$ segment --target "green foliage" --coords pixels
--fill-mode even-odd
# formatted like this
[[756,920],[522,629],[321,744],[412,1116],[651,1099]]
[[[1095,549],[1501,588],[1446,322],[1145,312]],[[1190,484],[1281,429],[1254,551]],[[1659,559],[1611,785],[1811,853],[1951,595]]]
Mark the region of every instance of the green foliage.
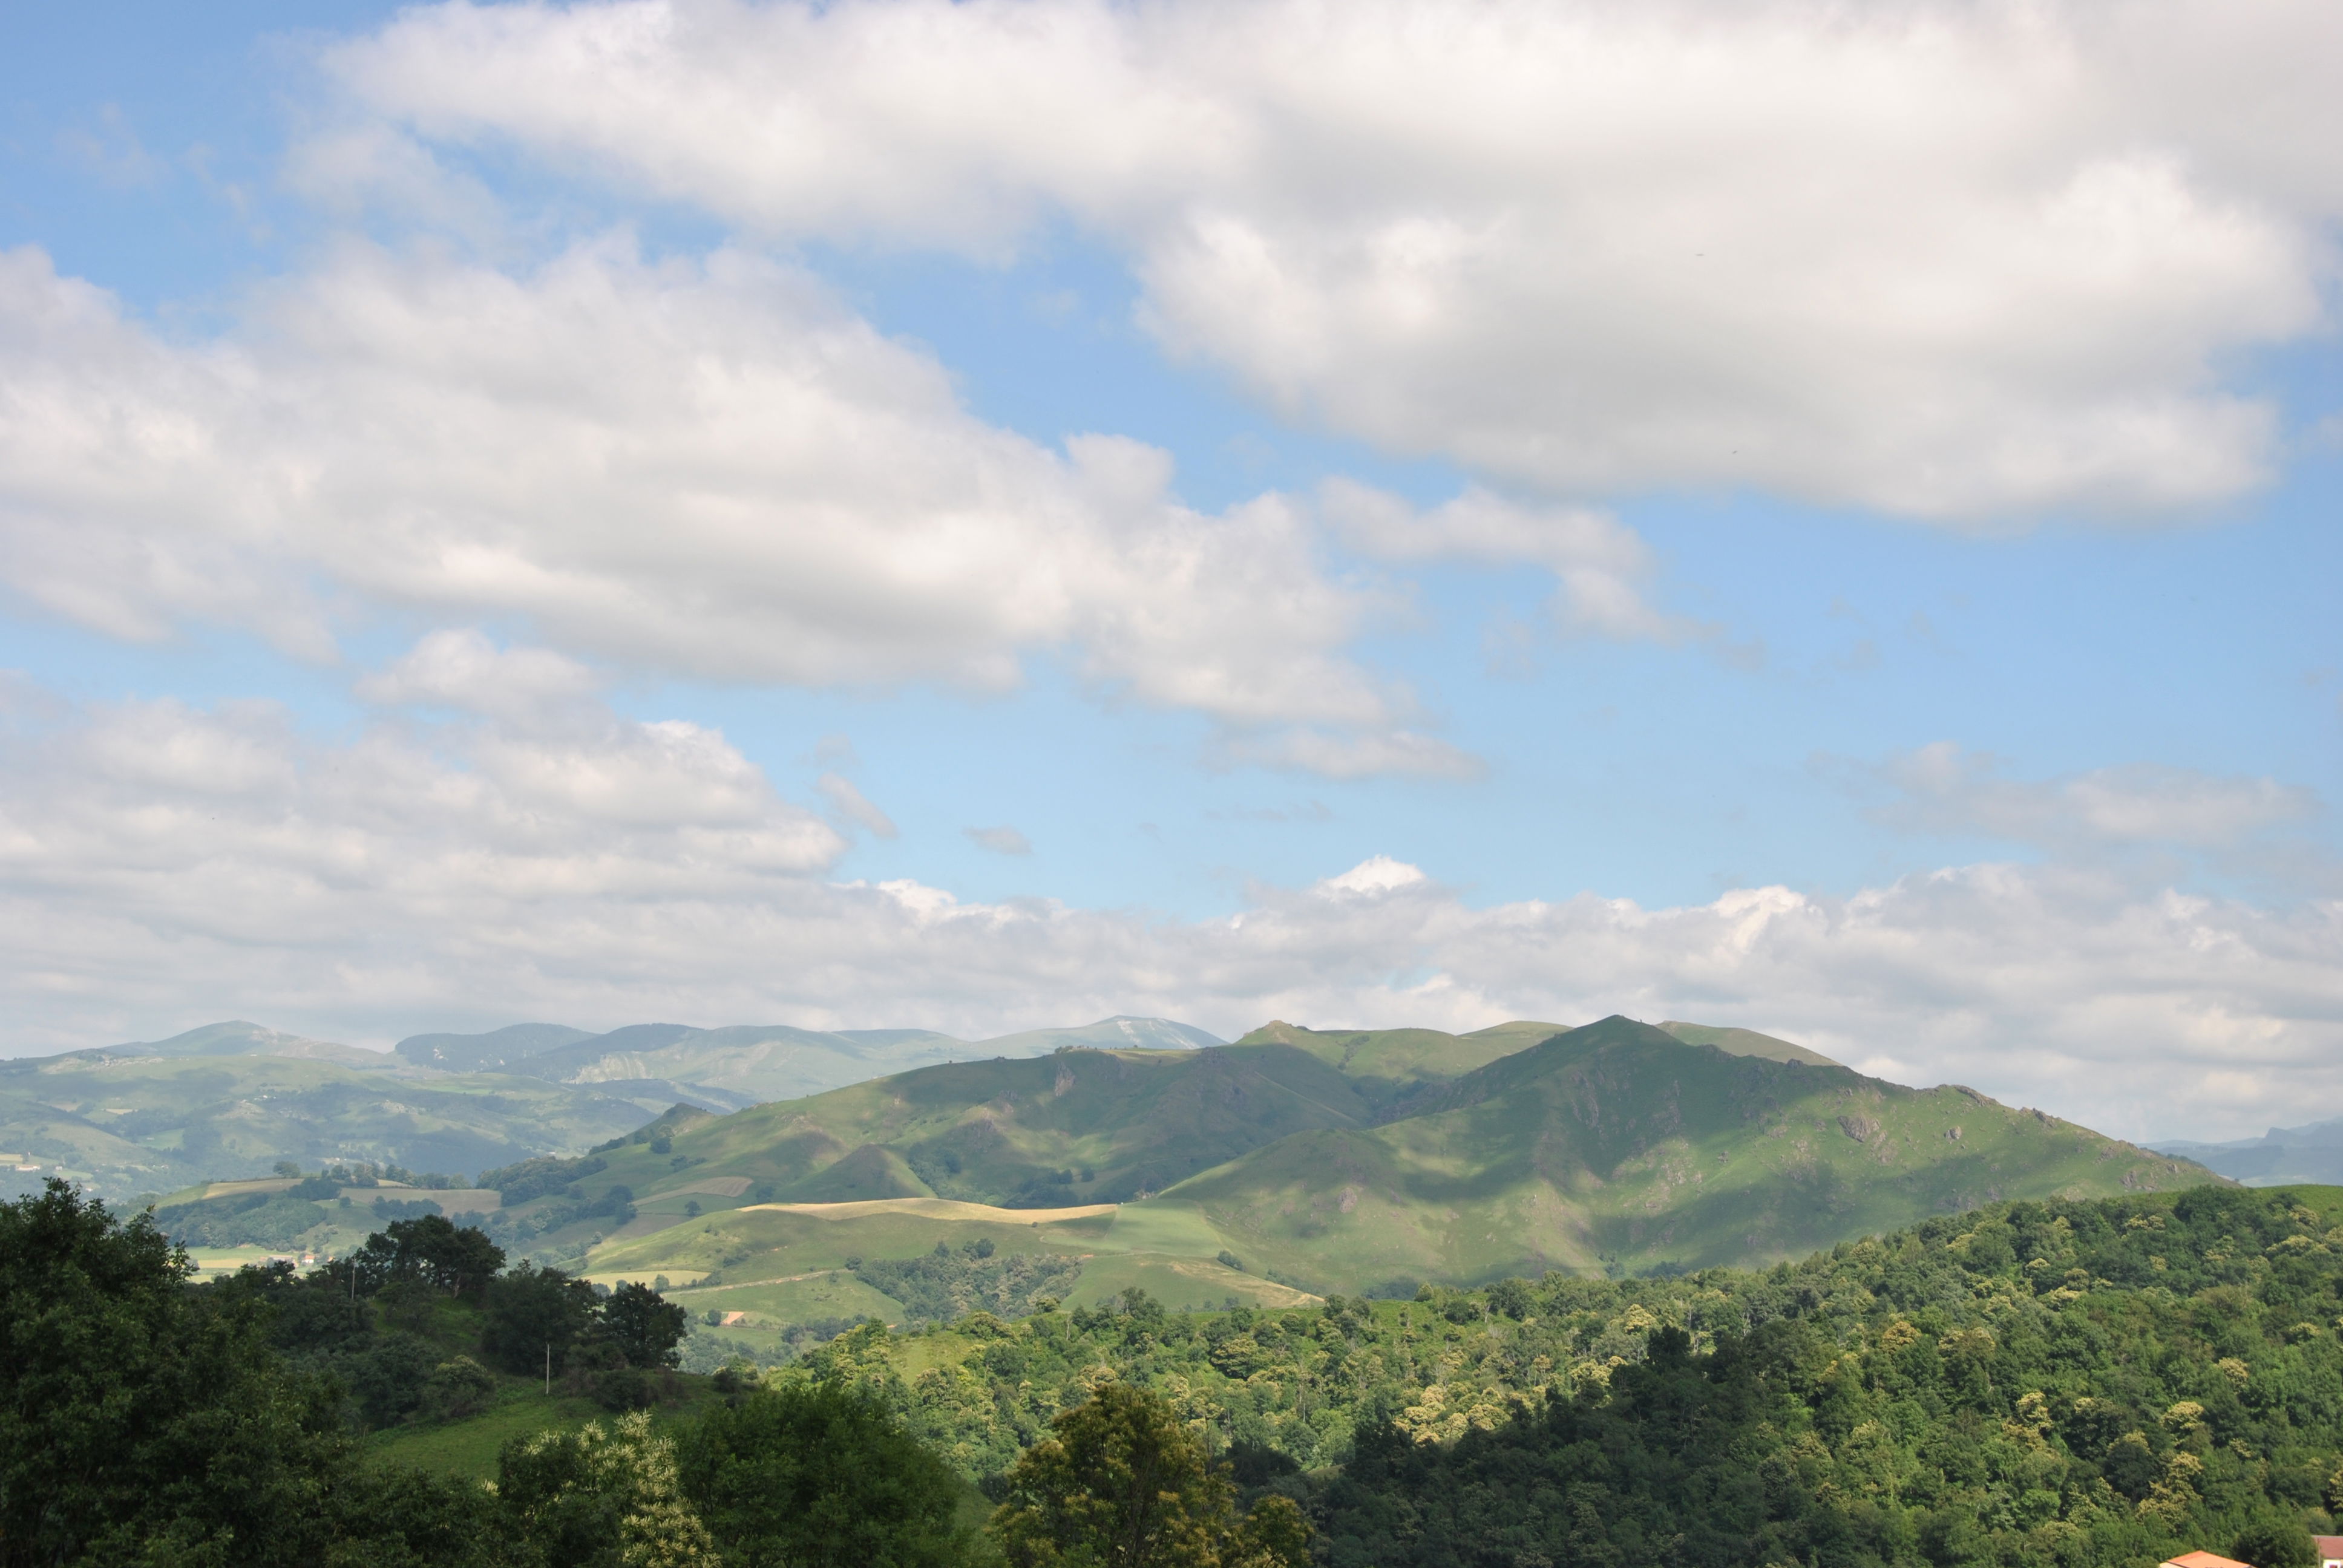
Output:
[[1109,1381],[1053,1422],[1051,1434],[1026,1452],[1006,1477],[1005,1498],[989,1527],[1012,1568],[1213,1568],[1242,1563],[1265,1568],[1302,1568],[1308,1559],[1306,1524],[1291,1499],[1272,1494],[1240,1522],[1228,1466],[1210,1464],[1199,1442],[1164,1399],[1148,1391]]
[[184,1245],[208,1246],[254,1245],[281,1249],[292,1247],[301,1234],[327,1221],[327,1211],[297,1187],[293,1191],[271,1194],[248,1194],[178,1205],[156,1211],[156,1222],[173,1241]]
[[561,1568],[722,1568],[715,1543],[679,1493],[672,1442],[652,1434],[648,1417],[634,1413],[607,1428],[594,1422],[575,1432],[548,1432],[510,1443],[500,1459],[497,1494],[517,1544],[535,1554],[537,1561]]
[[688,1314],[684,1306],[666,1302],[656,1290],[631,1282],[619,1283],[600,1305],[600,1333],[624,1356],[628,1366],[640,1370],[672,1367],[678,1359],[675,1348],[687,1332]]
[[760,1390],[709,1410],[679,1442],[681,1485],[733,1568],[949,1568],[967,1558],[970,1543],[954,1523],[960,1486],[951,1471],[878,1402],[834,1383]]
[[557,1374],[566,1370],[569,1351],[593,1323],[598,1305],[589,1283],[556,1269],[541,1269],[524,1261],[489,1283],[485,1294],[486,1317],[481,1342],[483,1352],[500,1369],[519,1376],[548,1370]]
[[980,1310],[1001,1315],[1021,1315],[1031,1311],[1037,1297],[1065,1294],[1082,1271],[1079,1260],[1046,1254],[998,1255],[990,1238],[977,1238],[956,1249],[941,1241],[930,1254],[908,1260],[855,1259],[850,1267],[856,1277],[903,1304],[911,1321],[950,1322]]
[[382,1231],[370,1235],[355,1257],[358,1294],[371,1294],[398,1282],[414,1281],[453,1295],[478,1297],[504,1263],[506,1253],[476,1227],[458,1227],[441,1214],[434,1214],[390,1221]]
[[[122,1224],[101,1205],[53,1181],[42,1194],[0,1206],[0,1387],[7,1402],[0,1427],[0,1564],[158,1563],[263,1568],[299,1563],[468,1563],[478,1561],[477,1533],[447,1528],[471,1503],[439,1483],[359,1472],[325,1385],[287,1369],[269,1344],[266,1293],[188,1287],[186,1259],[143,1215]],[[453,1534],[464,1550],[437,1553],[431,1543]]]
[[[2343,1462],[2343,1243],[2335,1195],[2206,1188],[2170,1197],[1998,1205],[1761,1271],[1715,1270],[1661,1279],[1596,1281],[1558,1274],[1400,1303],[1337,1296],[1311,1310],[1163,1315],[1133,1302],[1007,1322],[971,1317],[949,1333],[894,1334],[868,1324],[810,1352],[789,1372],[869,1388],[972,1478],[1004,1472],[1102,1372],[1151,1390],[1233,1455],[1258,1444],[1316,1470],[1363,1453],[1405,1458],[1365,1487],[1401,1512],[1385,1520],[1353,1493],[1312,1491],[1335,1563],[1362,1563],[1408,1530],[1423,1536],[1418,1561],[1515,1539],[1524,1557],[1638,1562],[1677,1534],[1720,1531],[1736,1544],[1701,1547],[1721,1563],[1763,1564],[1773,1549],[1830,1562],[2038,1563],[2081,1568],[2227,1543],[2268,1517],[2317,1523]],[[1686,1364],[1662,1377],[1644,1372],[1658,1328],[1682,1330]],[[1571,1548],[1573,1484],[1603,1529]],[[1686,1444],[1686,1422],[1707,1431],[1727,1460]],[[1598,1473],[1575,1443],[1628,1456]],[[1770,1512],[1733,1512],[1761,1482]],[[1841,1560],[1834,1531],[1870,1543]],[[1341,1534],[1369,1544],[1341,1558]]]
[[545,1156],[524,1160],[514,1164],[483,1171],[478,1178],[481,1187],[497,1189],[505,1206],[516,1207],[607,1169],[608,1161],[597,1155],[573,1159]]

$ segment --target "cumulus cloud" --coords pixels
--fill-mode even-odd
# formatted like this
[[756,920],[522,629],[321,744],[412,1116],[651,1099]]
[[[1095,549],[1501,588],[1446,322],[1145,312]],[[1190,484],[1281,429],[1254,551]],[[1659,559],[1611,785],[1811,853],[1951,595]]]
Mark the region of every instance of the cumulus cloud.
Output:
[[1581,508],[1531,508],[1513,503],[1475,484],[1431,511],[1419,510],[1401,497],[1338,477],[1320,486],[1319,507],[1346,542],[1369,556],[1394,561],[1461,560],[1493,565],[1532,561],[1551,569],[1558,581],[1553,613],[1561,628],[1624,639],[1678,640],[1701,629],[1648,606],[1640,584],[1651,575],[1649,553],[1639,537],[1606,512]]
[[421,143],[515,146],[582,176],[691,203],[762,233],[1002,253],[1061,214],[1124,246],[1143,286],[1142,317],[1172,350],[1219,361],[1274,406],[1409,452],[1442,451],[1487,473],[1581,494],[1689,484],[1756,487],[1934,519],[2189,508],[2233,496],[2264,478],[2274,454],[2275,407],[2221,380],[2235,351],[2314,330],[2343,180],[2316,150],[2343,139],[2343,111],[2317,65],[2343,49],[2343,19],[2314,0],[1825,7],[1809,4],[1505,0],[1463,9],[1409,0],[1107,4],[1107,0],[860,0],[749,5],[735,0],[627,0],[568,6],[421,6],[327,57],[347,96]]
[[1889,759],[1877,772],[1900,796],[1875,814],[1894,826],[1935,832],[1970,833],[2040,845],[2066,854],[2094,847],[2160,846],[2212,850],[2235,849],[2268,830],[2310,820],[2324,809],[2315,791],[2267,778],[2210,775],[2198,770],[2150,764],[2130,764],[2040,781],[2004,778],[1998,759],[1940,741]]
[[968,828],[962,830],[966,837],[980,847],[997,853],[1012,856],[1031,855],[1032,847],[1026,835],[1013,826],[1001,825],[990,828]]
[[515,620],[560,651],[500,655],[458,631],[427,643],[377,684],[467,703],[511,702],[591,686],[576,656],[721,680],[850,685],[923,679],[988,690],[1016,685],[1025,658],[1062,655],[1104,696],[1197,711],[1252,736],[1302,723],[1368,741],[1407,724],[1412,703],[1342,651],[1383,600],[1323,571],[1307,517],[1272,496],[1209,517],[1177,501],[1165,453],[1118,437],[1078,436],[1056,452],[968,416],[933,358],[873,331],[801,271],[726,250],[700,261],[648,262],[621,236],[580,246],[524,276],[350,243],[317,269],[266,289],[239,329],[209,344],[168,344],[30,248],[0,255],[0,568],[18,595],[112,635],[153,639],[189,618],[251,625],[307,657],[334,658],[337,594],[446,617]]
[[972,904],[921,882],[836,883],[840,834],[778,792],[720,734],[685,723],[567,718],[558,733],[487,716],[436,721],[394,711],[347,743],[317,741],[272,704],[130,703],[78,710],[49,699],[12,703],[0,743],[0,994],[18,1051],[150,1037],[225,1015],[369,1042],[411,1030],[546,1016],[610,1025],[652,1018],[940,1028],[972,1036],[1121,1011],[1179,1016],[1231,1035],[1274,1017],[1323,1027],[1423,1024],[1463,1030],[1516,1016],[1578,1022],[1611,1012],[1753,1025],[1903,1082],[1959,1081],[2126,1135],[2245,1133],[2343,1100],[2343,903],[2309,901],[2279,912],[2060,868],[1970,865],[1831,899],[1766,887],[1674,909],[1592,896],[1476,906],[1414,864],[1381,855],[1301,889],[1255,888],[1234,916],[1191,920],[1031,900]]
[[900,836],[898,827],[888,814],[870,800],[855,784],[837,773],[825,773],[817,779],[816,787],[841,816],[862,826],[880,838],[892,840]]

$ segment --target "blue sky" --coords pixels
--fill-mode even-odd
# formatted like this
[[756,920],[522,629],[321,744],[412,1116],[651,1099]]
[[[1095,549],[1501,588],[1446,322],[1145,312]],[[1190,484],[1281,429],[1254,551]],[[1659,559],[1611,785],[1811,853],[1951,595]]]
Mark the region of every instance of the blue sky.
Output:
[[[2080,11],[2024,36],[1968,11],[1835,33],[1798,9],[1548,10],[1500,53],[1442,6],[1368,5],[1323,38],[1288,6],[860,4],[827,7],[91,6],[29,17],[0,68],[0,443],[12,843],[1,869],[20,1051],[165,1032],[229,1013],[363,1041],[531,1018],[925,1024],[980,1034],[1131,1010],[1237,1031],[1276,1012],[1316,1024],[1685,1015],[1775,1029],[1908,1082],[1955,1078],[2131,1133],[2227,1132],[2343,1110],[2343,377],[2333,335],[2338,171],[2311,59],[2331,21],[2283,5],[2216,35],[2273,111],[2263,142],[2173,73],[2202,16],[2145,44]],[[2006,100],[1971,115],[1974,83],[2008,68]]]

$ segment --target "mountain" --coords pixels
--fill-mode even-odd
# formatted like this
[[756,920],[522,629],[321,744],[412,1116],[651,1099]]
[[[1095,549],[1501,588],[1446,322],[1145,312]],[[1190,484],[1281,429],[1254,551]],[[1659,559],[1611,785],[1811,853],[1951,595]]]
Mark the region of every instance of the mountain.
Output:
[[921,1030],[812,1030],[784,1025],[703,1028],[661,1023],[631,1025],[597,1036],[553,1024],[521,1024],[483,1035],[433,1034],[412,1037],[394,1048],[402,1059],[424,1065],[471,1071],[491,1068],[573,1085],[594,1085],[654,1110],[680,1101],[720,1111],[807,1096],[922,1066],[988,1056],[1031,1057],[1066,1047],[1192,1050],[1221,1043],[1203,1030],[1168,1020],[1119,1017],[1080,1027],[1034,1030],[976,1041]]
[[1366,1124],[1373,1110],[1339,1071],[1292,1046],[1273,1044],[1187,1050],[1063,1050],[1041,1058],[998,1058],[928,1067],[798,1100],[759,1105],[676,1135],[674,1158],[689,1157],[692,1180],[733,1176],[780,1201],[831,1201],[846,1181],[856,1197],[936,1196],[986,1204],[1041,1207],[1131,1200],[1298,1130]]
[[470,1172],[553,1151],[576,1151],[622,1134],[648,1120],[643,1109],[623,1099],[519,1076],[426,1074],[376,1053],[356,1053],[383,1066],[356,1069],[336,1055],[226,1053],[223,1036],[178,1054],[141,1047],[0,1060],[0,1153],[41,1170],[15,1171],[12,1187],[22,1190],[54,1171],[75,1176],[109,1201],[168,1191],[205,1179],[266,1174],[277,1161],[292,1160],[309,1169],[332,1160],[368,1160],[427,1171]]
[[421,1067],[452,1072],[495,1070],[574,1041],[593,1038],[588,1031],[551,1023],[519,1023],[482,1034],[433,1033],[412,1036],[398,1041],[393,1049],[397,1057]]
[[1161,1202],[1192,1206],[1242,1254],[1281,1257],[1283,1272],[1322,1289],[1357,1290],[1413,1279],[1470,1281],[1562,1269],[1581,1272],[1642,1271],[1770,1261],[1925,1217],[2016,1197],[2081,1197],[2197,1184],[2210,1174],[2035,1111],[2012,1110],[1963,1087],[1911,1090],[1835,1067],[1726,1052],[1619,1016],[1568,1032],[1406,1099],[1383,1126],[1312,1132],[1269,1145],[1164,1191]]
[[240,1020],[232,1020],[196,1028],[161,1041],[128,1043],[106,1049],[107,1054],[116,1056],[217,1057],[262,1056],[331,1061],[368,1070],[395,1070],[406,1064],[382,1052],[305,1038]]
[[1414,1028],[1372,1030],[1316,1030],[1274,1020],[1235,1042],[1242,1047],[1281,1043],[1304,1051],[1338,1069],[1373,1106],[1383,1107],[1431,1082],[1448,1081],[1565,1030],[1567,1026],[1523,1020],[1500,1024],[1463,1035]]
[[2261,1187],[2302,1183],[2343,1184],[2343,1118],[2290,1129],[2272,1128],[2262,1138],[2226,1142],[2160,1141],[2151,1146],[2164,1154],[2191,1161],[2247,1185]]
[[1743,1028],[1712,1026],[1672,1020],[1660,1023],[1656,1028],[1683,1042],[1694,1045],[1712,1045],[1730,1055],[1756,1057],[1777,1061],[1796,1061],[1811,1066],[1835,1067],[1841,1065],[1831,1059],[1791,1042]]
[[[839,1268],[841,1257],[898,1258],[1022,1229],[1019,1246],[1101,1259],[1170,1302],[1222,1300],[1235,1275],[1314,1292],[1412,1292],[1420,1281],[1471,1282],[1511,1274],[1669,1272],[1728,1261],[1758,1264],[1995,1200],[2160,1191],[2217,1180],[2211,1172],[1954,1086],[1916,1091],[1866,1077],[1755,1031],[1680,1024],[1720,1038],[1708,1044],[1617,1016],[1574,1030],[1530,1021],[1459,1036],[1432,1030],[1317,1031],[1279,1022],[1203,1051],[1087,1051],[930,1068],[807,1099],[676,1124],[668,1137],[611,1149],[568,1202],[623,1184],[636,1217],[590,1253],[594,1271],[792,1280]],[[953,1201],[960,1229],[937,1229],[937,1201]]]

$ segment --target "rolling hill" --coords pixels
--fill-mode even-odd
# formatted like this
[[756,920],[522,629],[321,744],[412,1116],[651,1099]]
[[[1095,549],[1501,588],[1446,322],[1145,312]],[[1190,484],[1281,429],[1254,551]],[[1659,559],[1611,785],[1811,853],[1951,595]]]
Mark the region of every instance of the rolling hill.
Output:
[[1378,1128],[1327,1130],[1282,1141],[1167,1190],[1161,1201],[1194,1206],[1238,1251],[1285,1259],[1284,1272],[1333,1289],[1356,1290],[1415,1279],[1468,1281],[1545,1271],[1637,1272],[1770,1261],[1928,1216],[2017,1197],[2085,1197],[2198,1184],[2210,1173],[2034,1111],[2012,1110],[1965,1088],[1907,1089],[1836,1067],[1726,1051],[1614,1016],[1412,1095]]
[[[1117,1275],[1148,1273],[1185,1296],[1227,1291],[1234,1275],[1310,1292],[1409,1293],[1420,1281],[1465,1282],[1551,1270],[1612,1275],[1764,1262],[2000,1199],[2161,1191],[2217,1179],[2206,1171],[1954,1086],[1919,1091],[1877,1081],[1754,1031],[1608,1019],[1574,1030],[1528,1022],[1458,1037],[1429,1030],[1318,1031],[1274,1023],[1230,1046],[1192,1052],[1102,1051],[929,1069],[806,1100],[675,1125],[662,1142],[612,1150],[590,1181],[625,1184],[638,1216],[590,1255],[597,1274],[805,1281],[833,1276],[844,1259],[928,1246],[917,1218],[938,1197],[991,1205],[996,1230],[1037,1209],[1114,1203],[1113,1219],[1023,1221],[1031,1246],[1115,1256]],[[1171,1277],[1211,1262],[1226,1272]]]

